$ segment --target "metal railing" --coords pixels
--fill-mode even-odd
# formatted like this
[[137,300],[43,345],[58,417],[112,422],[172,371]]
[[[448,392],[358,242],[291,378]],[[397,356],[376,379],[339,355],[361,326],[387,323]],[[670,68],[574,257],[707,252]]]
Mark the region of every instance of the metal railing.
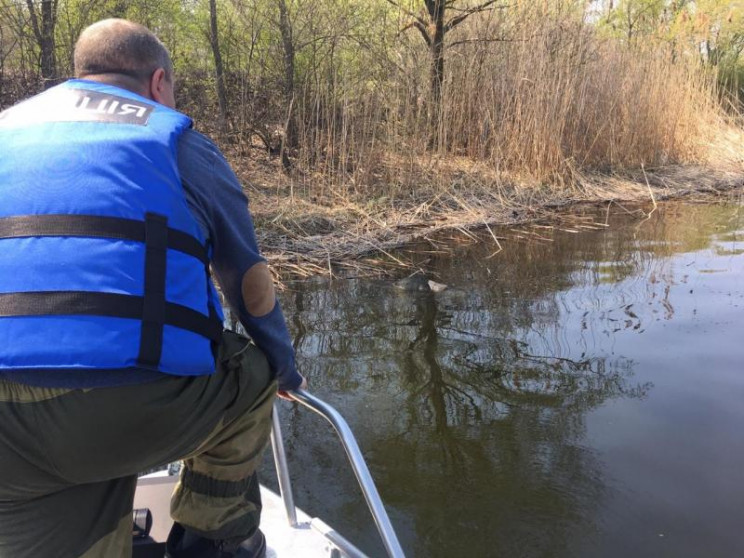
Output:
[[[344,418],[332,406],[303,390],[299,389],[288,393],[292,399],[323,417],[333,426],[341,441],[381,537],[389,558],[405,558],[404,554],[359,447],[351,430]],[[273,425],[271,438],[280,490],[290,525],[294,527],[297,523],[297,517],[278,415],[278,409],[275,403],[273,417]]]

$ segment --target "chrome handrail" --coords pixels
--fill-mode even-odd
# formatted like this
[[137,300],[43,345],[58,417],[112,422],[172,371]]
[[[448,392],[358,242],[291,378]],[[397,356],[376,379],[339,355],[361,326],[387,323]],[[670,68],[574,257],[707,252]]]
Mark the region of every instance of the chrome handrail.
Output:
[[[389,558],[405,558],[404,554],[359,447],[351,430],[344,418],[333,407],[304,390],[298,389],[287,393],[292,399],[320,415],[330,423],[338,435],[345,450],[381,537]],[[285,505],[290,525],[296,525],[297,521],[287,463],[283,445],[276,403],[273,415],[273,425],[271,437],[281,495]]]
[[297,516],[289,474],[281,427],[278,414],[277,403],[275,403],[272,415],[271,441],[280,492],[285,508],[288,521],[291,527],[295,527],[298,525]]

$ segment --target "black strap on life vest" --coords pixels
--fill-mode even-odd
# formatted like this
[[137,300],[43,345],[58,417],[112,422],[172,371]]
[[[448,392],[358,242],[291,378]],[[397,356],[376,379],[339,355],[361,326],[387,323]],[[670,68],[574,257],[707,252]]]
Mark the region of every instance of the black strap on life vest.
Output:
[[145,219],[145,250],[143,310],[139,353],[137,361],[140,366],[149,367],[158,367],[162,351],[163,326],[165,321],[166,287],[166,274],[168,229],[166,217],[152,213],[147,213]]
[[[135,220],[115,217],[64,214],[60,215],[52,214],[50,215],[29,215],[0,218],[0,239],[32,237],[80,237],[103,238],[146,242],[146,221]],[[207,250],[198,239],[184,232],[167,227],[168,249],[179,251],[198,259],[207,266],[209,262]]]
[[0,218],[0,239],[29,237],[66,236],[120,239],[141,242],[145,245],[144,280],[143,296],[83,291],[43,291],[0,294],[0,317],[59,315],[89,315],[137,319],[142,321],[138,365],[149,368],[158,367],[162,353],[163,327],[168,325],[191,331],[211,340],[213,347],[220,342],[223,327],[210,299],[208,316],[185,306],[166,301],[166,266],[168,249],[177,250],[195,257],[204,263],[207,275],[209,262],[206,248],[194,237],[169,227],[165,216],[147,212],[144,221],[84,215],[37,215]]
[[[64,315],[80,315],[101,316],[134,319],[142,319],[144,312],[144,297],[111,293],[99,293],[84,291],[34,291],[26,292],[0,294],[0,317]],[[164,313],[164,324],[191,331],[214,341],[220,341],[222,332],[222,323],[218,320],[214,321],[197,311],[182,305],[166,302]]]

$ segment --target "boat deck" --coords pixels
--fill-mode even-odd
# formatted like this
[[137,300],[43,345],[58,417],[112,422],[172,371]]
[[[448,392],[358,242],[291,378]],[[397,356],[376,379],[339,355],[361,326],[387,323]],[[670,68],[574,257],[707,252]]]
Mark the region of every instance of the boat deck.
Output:
[[[266,558],[322,558],[348,556],[354,558],[365,556],[318,518],[313,518],[297,508],[297,526],[290,526],[281,497],[269,489],[261,486],[261,494],[263,506],[261,517],[261,530],[265,533],[267,544]],[[163,558],[164,544],[172,524],[169,512],[170,497],[178,477],[157,474],[140,478],[135,496],[134,509],[148,508],[152,514],[153,520],[149,540],[136,542],[132,558]]]

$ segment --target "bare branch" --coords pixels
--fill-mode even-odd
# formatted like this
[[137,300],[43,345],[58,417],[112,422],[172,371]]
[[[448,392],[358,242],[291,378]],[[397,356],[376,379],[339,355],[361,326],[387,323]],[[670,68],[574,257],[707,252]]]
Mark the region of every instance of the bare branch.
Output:
[[421,24],[418,22],[412,22],[412,26],[418,29],[428,47],[432,45],[432,40],[429,34],[426,26]]
[[329,40],[341,38],[347,38],[351,35],[341,34],[343,35],[331,34],[325,35],[319,35],[315,37],[312,37],[304,41],[297,41],[294,45],[295,50],[299,51],[310,45],[319,43],[323,43]]
[[399,31],[397,35],[400,35],[409,29],[414,27],[418,29],[427,45],[427,46],[431,46],[431,39],[427,32],[426,27],[417,22],[418,21],[413,21],[401,29]]
[[473,14],[491,10],[496,8],[501,9],[508,7],[506,6],[500,6],[490,7],[498,0],[489,0],[475,7],[464,10],[462,14],[453,18],[445,26],[445,33],[451,30],[464,21]]
[[38,43],[41,44],[42,40],[42,35],[38,24],[38,20],[36,12],[33,4],[33,0],[26,0],[30,15],[30,20],[32,25],[32,29],[36,38]]
[[419,16],[407,9],[402,6],[393,0],[385,0],[390,4],[399,9],[404,13],[415,20],[420,24],[424,26],[426,25],[426,21],[425,21]]
[[532,37],[524,39],[519,39],[499,37],[500,38],[480,38],[459,40],[448,44],[449,47],[453,47],[464,44],[477,43],[484,43],[507,42],[526,42],[531,41]]

